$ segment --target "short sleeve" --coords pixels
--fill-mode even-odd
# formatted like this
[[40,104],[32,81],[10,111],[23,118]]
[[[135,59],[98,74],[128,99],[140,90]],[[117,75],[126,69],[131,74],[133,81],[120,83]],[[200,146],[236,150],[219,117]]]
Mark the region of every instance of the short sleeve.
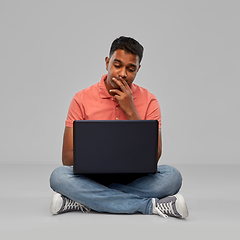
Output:
[[159,128],[161,129],[161,112],[159,103],[155,96],[153,94],[153,96],[150,101],[148,107],[146,115],[146,120],[158,120],[159,124]]
[[73,98],[70,104],[68,111],[67,118],[65,122],[65,126],[69,127],[73,127],[73,122],[76,120],[84,120],[84,116],[82,106],[80,100],[78,92]]

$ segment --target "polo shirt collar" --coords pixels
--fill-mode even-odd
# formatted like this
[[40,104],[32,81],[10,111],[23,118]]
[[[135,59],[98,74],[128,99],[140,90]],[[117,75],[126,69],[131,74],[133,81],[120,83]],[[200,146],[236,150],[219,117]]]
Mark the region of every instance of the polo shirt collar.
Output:
[[[107,77],[107,74],[103,75],[99,83],[99,91],[100,97],[104,99],[105,98],[112,98],[112,97],[109,93],[106,88],[105,81]],[[135,99],[137,97],[135,93],[136,87],[136,85],[132,83],[130,86],[130,88],[133,94],[133,98]]]

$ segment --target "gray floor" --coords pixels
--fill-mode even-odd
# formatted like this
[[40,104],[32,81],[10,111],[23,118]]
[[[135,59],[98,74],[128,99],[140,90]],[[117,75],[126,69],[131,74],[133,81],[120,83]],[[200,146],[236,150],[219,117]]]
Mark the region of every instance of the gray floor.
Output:
[[0,206],[0,233],[1,239],[15,239],[21,237],[25,239],[50,239],[50,237],[57,239],[75,238],[76,239],[123,239],[123,237],[129,239],[163,238],[174,239],[178,238],[183,239],[224,239],[235,236],[240,226],[240,189],[239,185],[240,181],[240,165],[182,165],[176,166],[181,172],[184,178],[184,182],[181,192],[185,198],[190,212],[189,218],[185,220],[181,220],[173,218],[164,219],[155,215],[126,215],[104,214],[94,213],[84,214],[76,212],[52,216],[49,209],[53,193],[49,187],[49,176],[51,172],[58,165],[12,165],[2,164],[0,167],[0,181],[1,185]]

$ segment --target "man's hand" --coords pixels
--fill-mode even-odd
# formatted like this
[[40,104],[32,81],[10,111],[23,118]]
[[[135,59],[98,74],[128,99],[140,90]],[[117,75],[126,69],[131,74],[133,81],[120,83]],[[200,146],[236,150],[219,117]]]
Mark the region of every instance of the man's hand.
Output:
[[111,79],[118,85],[120,89],[111,89],[110,92],[115,94],[114,96],[116,100],[119,104],[121,108],[127,116],[129,120],[136,120],[140,119],[140,118],[137,112],[134,104],[132,92],[129,86],[125,80],[121,78],[119,80],[115,78]]

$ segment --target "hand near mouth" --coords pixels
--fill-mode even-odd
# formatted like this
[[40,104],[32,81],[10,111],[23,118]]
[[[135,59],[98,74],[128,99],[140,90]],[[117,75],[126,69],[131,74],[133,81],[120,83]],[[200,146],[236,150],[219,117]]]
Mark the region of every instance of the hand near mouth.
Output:
[[119,89],[114,89],[108,90],[112,93],[115,93],[114,97],[119,104],[121,108],[127,116],[129,120],[136,120],[140,119],[140,118],[136,110],[133,99],[133,95],[131,90],[125,79],[120,79],[112,78],[112,79],[119,87]]

